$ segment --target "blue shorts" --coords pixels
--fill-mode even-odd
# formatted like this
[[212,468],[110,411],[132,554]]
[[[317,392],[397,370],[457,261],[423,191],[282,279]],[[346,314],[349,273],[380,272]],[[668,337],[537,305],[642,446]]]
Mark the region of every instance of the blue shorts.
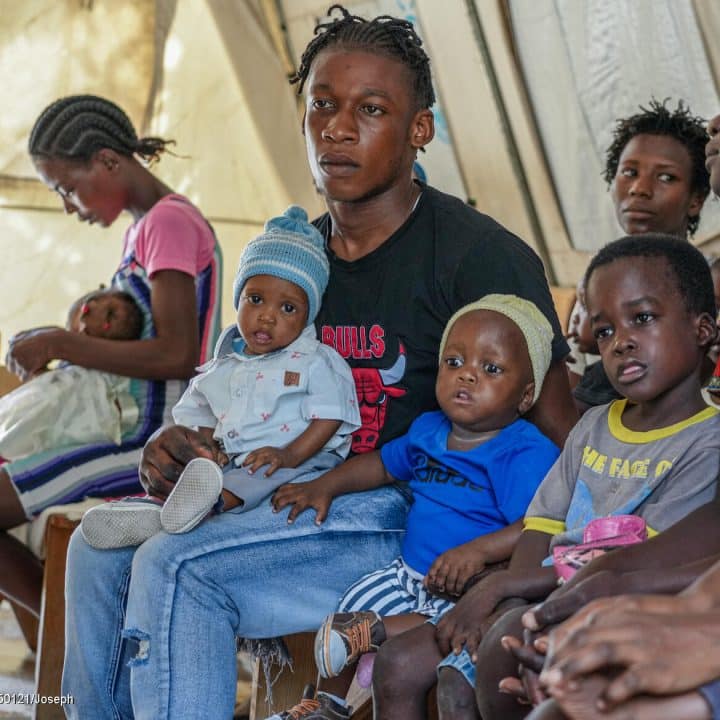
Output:
[[[442,667],[449,667],[455,669],[463,675],[471,687],[475,688],[476,676],[476,667],[465,647],[458,655],[452,653],[445,657],[437,666],[438,676]],[[431,618],[427,622],[436,626],[439,621],[450,608],[447,608],[445,611]]]
[[720,680],[716,680],[701,687],[698,690],[710,707],[712,720],[720,720]]

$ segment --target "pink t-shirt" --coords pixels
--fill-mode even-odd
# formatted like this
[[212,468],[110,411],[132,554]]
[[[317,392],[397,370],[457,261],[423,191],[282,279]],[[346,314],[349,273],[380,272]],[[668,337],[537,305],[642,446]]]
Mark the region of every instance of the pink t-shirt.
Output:
[[134,252],[136,261],[144,268],[150,280],[156,272],[163,270],[175,270],[184,272],[194,277],[208,266],[213,258],[215,239],[209,226],[198,209],[182,196],[171,193],[160,200],[138,221],[127,230],[124,238],[123,258]]

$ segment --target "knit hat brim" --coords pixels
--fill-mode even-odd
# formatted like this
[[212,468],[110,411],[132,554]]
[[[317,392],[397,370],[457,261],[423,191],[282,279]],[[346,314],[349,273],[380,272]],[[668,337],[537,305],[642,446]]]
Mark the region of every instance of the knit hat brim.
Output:
[[306,212],[297,206],[290,206],[283,215],[268,220],[263,233],[250,241],[241,256],[233,288],[234,307],[238,309],[240,295],[247,280],[258,275],[269,275],[294,283],[304,291],[308,300],[308,312],[307,325],[312,324],[316,318],[329,278],[329,265],[322,235],[308,220]]
[[533,405],[537,400],[541,391],[544,379],[551,362],[553,333],[550,323],[533,302],[510,294],[490,294],[461,308],[450,318],[443,333],[438,356],[441,360],[450,330],[460,317],[474,311],[485,310],[497,312],[507,317],[519,328],[525,339],[531,363],[534,383]]

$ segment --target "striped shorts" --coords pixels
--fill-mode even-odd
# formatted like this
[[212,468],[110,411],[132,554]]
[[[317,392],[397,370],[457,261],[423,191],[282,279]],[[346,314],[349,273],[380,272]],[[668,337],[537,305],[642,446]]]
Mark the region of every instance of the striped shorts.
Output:
[[[373,611],[382,617],[411,613],[416,613],[429,617],[428,622],[435,624],[456,603],[428,592],[422,582],[424,577],[405,564],[402,557],[397,557],[391,564],[380,570],[367,574],[350,587],[340,600],[337,612]],[[438,666],[438,672],[443,667],[450,667],[461,673],[473,688],[475,684],[475,665],[464,648],[459,655],[451,654],[442,660]]]
[[412,613],[417,613],[431,618],[442,614],[454,606],[453,601],[431,594],[423,585],[423,576],[405,564],[401,556],[386,567],[366,575],[351,586],[340,600],[337,612],[351,612],[363,610],[375,611],[380,617]]

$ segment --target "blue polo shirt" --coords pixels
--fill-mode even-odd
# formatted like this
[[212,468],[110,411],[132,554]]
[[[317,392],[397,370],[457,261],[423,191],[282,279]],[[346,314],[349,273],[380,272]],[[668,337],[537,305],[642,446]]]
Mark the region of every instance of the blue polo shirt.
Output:
[[540,483],[559,455],[559,449],[531,423],[521,419],[515,421],[490,440],[468,451],[447,450],[447,441],[452,424],[440,410],[422,414],[412,424],[407,434],[385,444],[380,452],[387,472],[399,480],[408,482],[415,498],[408,515],[402,555],[408,565],[422,575],[426,574],[436,557],[449,549],[468,542],[482,535],[499,530],[523,517]]

